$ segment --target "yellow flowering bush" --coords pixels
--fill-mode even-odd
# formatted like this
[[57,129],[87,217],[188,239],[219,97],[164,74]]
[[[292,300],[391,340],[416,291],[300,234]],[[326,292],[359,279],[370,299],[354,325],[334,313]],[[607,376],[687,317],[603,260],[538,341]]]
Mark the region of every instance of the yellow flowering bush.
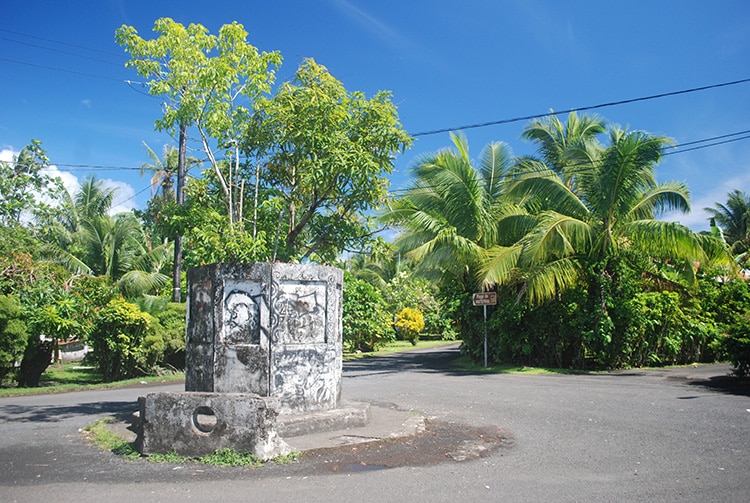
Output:
[[395,327],[405,340],[409,341],[415,346],[419,338],[419,335],[425,327],[424,318],[421,312],[416,309],[407,307],[396,315]]

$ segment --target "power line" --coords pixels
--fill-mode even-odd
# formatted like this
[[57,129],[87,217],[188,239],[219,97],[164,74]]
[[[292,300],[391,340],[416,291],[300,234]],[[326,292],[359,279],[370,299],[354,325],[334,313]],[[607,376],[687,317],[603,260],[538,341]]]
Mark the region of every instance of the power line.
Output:
[[[745,130],[732,133],[691,141],[676,145],[667,145],[661,148],[661,152],[662,156],[678,154],[712,147],[724,144],[750,139],[750,130]],[[407,193],[412,191],[415,187],[407,187],[405,188],[389,190],[392,194]],[[435,188],[434,186],[419,186],[419,189],[430,189]],[[682,148],[690,145],[694,145],[689,148]],[[672,151],[666,151],[669,149],[676,149]]]
[[57,68],[49,66],[32,63],[4,58],[0,58],[0,61],[23,65],[40,68],[48,70],[56,71],[79,75],[94,78],[119,82],[127,82],[123,79],[121,79],[86,73],[73,70]]
[[[662,155],[672,155],[711,147],[742,140],[750,139],[750,129],[691,141],[675,145],[669,145],[662,147]],[[137,167],[88,164],[64,163],[48,162],[46,166],[64,167],[67,171],[90,170],[139,171],[143,168]],[[5,164],[15,164],[19,161],[9,160],[7,161],[0,161]],[[191,166],[191,170],[201,166]],[[696,145],[690,148],[683,148],[691,145]],[[666,151],[669,149],[675,149],[672,151]],[[201,162],[206,162],[206,158]]]
[[122,54],[107,51],[97,48],[80,45],[33,35],[11,30],[4,29],[0,29],[0,32],[2,32],[25,37],[44,41],[76,48],[99,53],[112,56],[122,57]]
[[[734,136],[744,135],[750,133],[750,129],[738,132],[726,134],[709,138],[698,140],[682,143],[675,145],[666,146],[661,150],[665,150],[669,148],[680,149],[685,146],[708,142],[731,137]],[[677,153],[676,151],[672,153]],[[663,155],[667,155],[666,153]]]
[[3,40],[32,47],[38,48],[62,54],[104,63],[117,66],[121,66],[123,64],[112,61],[94,57],[78,54],[73,52],[60,50],[55,48],[47,47],[41,45],[8,38],[0,36],[0,40]]
[[426,131],[412,134],[413,137],[425,136],[461,130],[481,128],[491,126],[531,120],[561,114],[592,110],[608,107],[644,101],[685,94],[746,83],[750,82],[750,78],[721,83],[681,90],[622,100],[587,106],[568,109],[556,112],[551,112],[517,117],[448,128],[444,128]]
[[[750,135],[742,136],[741,137],[733,138],[706,144],[704,145],[700,145],[685,149],[682,149],[670,152],[662,152],[662,156],[671,155],[686,152],[707,148],[719,145],[733,142],[748,139],[750,139]],[[692,143],[698,143],[705,142],[711,140],[702,140]],[[722,138],[721,136],[716,138]],[[746,134],[748,131],[745,131]]]

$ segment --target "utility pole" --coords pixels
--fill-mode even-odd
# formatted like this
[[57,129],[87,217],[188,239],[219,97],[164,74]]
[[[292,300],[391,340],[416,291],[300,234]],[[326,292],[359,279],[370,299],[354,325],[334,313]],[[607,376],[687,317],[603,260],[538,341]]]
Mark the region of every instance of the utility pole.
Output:
[[[184,205],[184,186],[186,174],[186,157],[187,123],[183,118],[180,123],[179,135],[178,158],[177,180],[176,193],[176,201],[179,206]],[[172,301],[177,303],[181,302],[181,267],[183,247],[182,244],[182,235],[176,235],[174,238],[174,254],[173,277],[173,292]]]

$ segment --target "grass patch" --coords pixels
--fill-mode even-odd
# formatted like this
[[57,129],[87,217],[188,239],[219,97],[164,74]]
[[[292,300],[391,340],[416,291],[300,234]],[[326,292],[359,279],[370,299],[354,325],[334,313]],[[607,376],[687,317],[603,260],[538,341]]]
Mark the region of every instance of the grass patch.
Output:
[[425,349],[449,345],[455,344],[461,341],[439,340],[419,340],[416,345],[412,345],[409,341],[400,340],[392,342],[386,344],[377,350],[372,352],[360,352],[352,353],[350,352],[344,353],[343,358],[345,361],[359,358],[385,355],[419,349]]
[[[173,451],[162,454],[152,454],[146,458],[149,462],[178,464],[197,463],[219,466],[244,467],[258,467],[267,463],[251,453],[237,451],[231,448],[224,448],[216,451],[212,454],[198,458],[194,458],[180,455]],[[129,442],[120,435],[109,428],[108,424],[115,419],[109,417],[98,420],[83,429],[84,435],[89,441],[102,450],[111,452],[116,455],[121,456],[129,460],[137,460],[142,458],[141,454],[136,449],[133,443]],[[286,455],[281,455],[269,461],[277,464],[288,464],[295,461],[299,458],[299,452],[293,452]]]
[[128,442],[118,434],[110,430],[107,424],[111,422],[114,418],[103,418],[84,428],[84,433],[91,442],[102,450],[108,451],[131,460],[139,459],[141,456],[132,443]]
[[263,463],[261,459],[251,453],[239,452],[231,448],[224,448],[216,451],[212,454],[198,458],[199,463],[220,466],[236,466],[256,467],[261,466]]
[[0,397],[60,393],[90,389],[108,389],[139,385],[143,383],[170,383],[184,381],[184,372],[179,372],[158,376],[146,376],[108,383],[104,383],[100,374],[94,369],[80,365],[80,363],[71,363],[60,366],[56,364],[49,367],[42,375],[40,379],[40,386],[36,388],[20,388],[14,387],[0,388]]
[[493,365],[486,367],[473,361],[466,355],[461,355],[454,363],[454,368],[459,371],[472,372],[478,372],[492,374],[513,374],[536,375],[569,374],[581,374],[587,372],[577,370],[522,366],[509,364],[503,364]]
[[102,383],[103,379],[101,374],[94,367],[81,365],[78,361],[77,363],[61,364],[51,364],[45,371],[40,378],[40,382],[50,383],[47,385],[89,385]]

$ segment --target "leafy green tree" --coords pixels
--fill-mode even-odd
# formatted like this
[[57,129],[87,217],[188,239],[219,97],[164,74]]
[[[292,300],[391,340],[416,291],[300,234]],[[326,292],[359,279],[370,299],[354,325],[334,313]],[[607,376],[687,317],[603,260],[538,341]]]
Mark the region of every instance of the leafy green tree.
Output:
[[154,24],[154,31],[160,35],[152,40],[141,39],[134,27],[124,25],[116,31],[116,40],[129,54],[131,59],[125,64],[149,80],[149,94],[168,97],[164,116],[156,122],[156,129],[174,132],[181,125],[196,128],[206,155],[222,190],[226,213],[231,224],[242,221],[244,190],[242,175],[241,143],[248,126],[254,100],[270,90],[275,77],[274,70],[282,61],[278,52],[262,53],[246,41],[248,34],[241,24],[235,22],[221,27],[217,35],[211,35],[204,26],[195,23],[186,27],[168,18],[160,18]]
[[[11,250],[0,254],[0,295],[10,295],[16,298],[20,304],[28,335],[17,379],[19,386],[37,386],[42,373],[52,360],[57,340],[65,340],[73,333],[67,329],[80,318],[76,309],[68,309],[69,305],[66,284],[70,278],[69,273],[52,262],[35,258],[31,253]],[[12,228],[12,232],[0,232],[0,236],[21,236],[29,234]],[[53,313],[58,324],[43,322],[52,318]],[[14,244],[2,242],[0,247],[10,245]],[[30,247],[29,250],[36,252],[38,248]],[[9,230],[0,225],[0,229]]]
[[186,343],[185,339],[186,323],[186,303],[173,303],[162,297],[144,295],[136,300],[135,303],[141,311],[150,315],[157,321],[156,330],[149,340],[151,356],[153,362],[152,366],[164,366],[176,369],[185,369],[185,355]]
[[740,256],[741,263],[747,262],[747,253],[750,248],[750,195],[739,190],[735,190],[727,194],[727,202],[724,204],[716,202],[713,208],[704,208],[711,216],[722,230],[724,238],[731,248],[734,254]]
[[104,187],[100,180],[92,177],[86,179],[78,192],[74,195],[68,194],[56,226],[49,234],[46,255],[60,263],[73,273],[107,277],[116,283],[123,293],[130,296],[137,296],[144,292],[156,291],[165,285],[169,279],[162,271],[167,267],[171,248],[169,244],[160,244],[152,246],[139,220],[131,213],[108,215],[116,191]]
[[190,181],[186,188],[186,205],[178,208],[166,219],[166,223],[178,229],[185,237],[187,244],[184,264],[191,266],[220,262],[252,262],[269,260],[271,254],[264,231],[258,231],[254,233],[243,226],[232,225],[222,208],[222,204],[216,200],[216,192],[212,189],[211,174],[207,173],[200,179]]
[[258,144],[257,136],[270,139],[264,180],[280,203],[279,222],[284,221],[284,232],[277,255],[281,260],[302,259],[317,256],[327,261],[333,260],[345,249],[361,250],[372,240],[373,229],[365,214],[385,202],[388,184],[386,176],[393,171],[393,155],[410,145],[411,139],[401,126],[390,93],[382,91],[369,99],[361,92],[350,92],[321,65],[309,59],[303,62],[297,71],[293,82],[284,83],[271,98],[262,98],[258,103],[257,130],[247,138],[250,145]]
[[[524,201],[524,213],[509,215],[500,221],[500,228],[515,232],[526,229],[523,237],[510,246],[497,246],[490,249],[482,273],[486,285],[507,284],[528,299],[532,309],[522,315],[523,325],[514,329],[530,332],[529,324],[537,311],[551,311],[550,303],[565,301],[567,292],[585,292],[585,301],[574,301],[580,313],[565,312],[550,313],[548,318],[576,329],[581,335],[563,334],[560,361],[583,365],[584,354],[596,363],[607,367],[688,359],[687,354],[696,355],[710,343],[715,333],[699,321],[701,314],[686,311],[686,299],[639,297],[644,277],[656,289],[669,288],[695,292],[697,264],[729,264],[729,258],[718,241],[710,236],[699,236],[679,224],[656,220],[661,211],[689,210],[689,195],[684,184],[672,182],[657,184],[655,177],[655,167],[668,140],[662,137],[610,127],[608,131],[608,144],[603,145],[591,138],[580,138],[552,150],[547,142],[540,144],[540,159],[526,158],[520,164],[519,173],[506,194],[518,201]],[[524,349],[531,355],[544,350],[532,340]],[[552,117],[546,128],[560,132],[560,123]],[[535,133],[527,136],[537,141],[540,126],[538,121],[533,124]],[[577,355],[567,350],[578,347]],[[693,318],[687,325],[682,318]]]
[[734,374],[741,379],[750,376],[750,313],[746,313],[738,318],[736,323],[728,328],[728,332],[722,341],[722,345],[734,368]]
[[519,227],[518,220],[527,227],[530,215],[534,224],[522,239],[508,247],[496,247],[490,251],[483,271],[485,284],[515,282],[532,303],[539,304],[582,281],[589,285],[592,296],[601,296],[601,290],[612,274],[609,264],[624,249],[632,248],[648,255],[663,264],[672,263],[688,276],[692,275],[694,262],[706,259],[700,240],[687,228],[678,224],[654,219],[658,212],[672,210],[689,211],[689,194],[684,184],[676,182],[657,184],[654,168],[668,139],[638,131],[630,132],[614,127],[609,130],[609,145],[592,150],[590,142],[573,144],[566,149],[568,180],[575,180],[570,188],[564,179],[542,162],[526,163],[526,173],[520,176],[510,193],[515,197],[530,199],[529,214],[508,217],[501,225],[513,229]]
[[[174,178],[178,171],[179,167],[178,163],[179,159],[178,149],[165,144],[161,158],[144,142],[149,157],[151,161],[141,164],[141,177],[148,172],[152,173],[151,184],[151,195],[145,211],[134,211],[135,215],[141,220],[146,229],[150,247],[166,244],[175,234],[175,229],[169,226],[167,220],[176,212],[176,192],[174,182]],[[193,157],[185,157],[186,171],[200,165],[200,161]]]
[[80,261],[86,273],[105,276],[114,280],[126,295],[136,296],[143,292],[156,290],[168,283],[168,277],[160,271],[169,259],[169,247],[164,245],[151,250],[147,250],[145,237],[139,221],[131,214],[121,214],[113,217],[108,215],[85,221],[82,226],[79,245],[81,250]]
[[573,188],[577,164],[570,159],[570,149],[574,148],[579,151],[592,151],[599,147],[597,136],[606,131],[606,124],[604,120],[594,115],[586,115],[579,117],[574,111],[568,115],[567,121],[563,124],[555,114],[545,119],[534,119],[523,131],[522,138],[536,143],[540,157],[548,167],[557,173],[567,187]]
[[45,170],[49,161],[40,141],[32,140],[30,144],[22,149],[10,162],[0,162],[0,224],[7,225],[21,224],[24,217],[29,220],[49,218],[52,203],[57,200],[63,190],[62,183],[59,178],[50,176]]
[[422,312],[425,324],[424,333],[430,336],[437,337],[447,340],[455,340],[458,336],[454,315],[454,300],[448,296],[442,296],[437,286],[432,281],[417,274],[414,268],[413,261],[401,258],[391,244],[383,253],[357,254],[350,256],[342,267],[358,279],[368,282],[379,290],[388,307],[389,313],[394,316],[406,307],[414,307]]

